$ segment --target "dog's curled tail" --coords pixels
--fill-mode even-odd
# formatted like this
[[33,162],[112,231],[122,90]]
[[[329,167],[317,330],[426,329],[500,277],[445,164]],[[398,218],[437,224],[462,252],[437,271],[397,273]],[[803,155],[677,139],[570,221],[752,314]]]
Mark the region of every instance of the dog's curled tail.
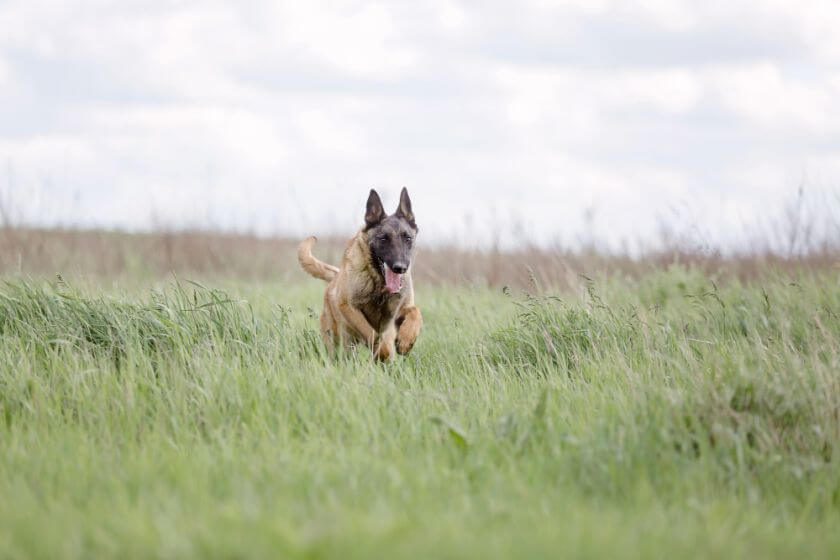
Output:
[[317,241],[316,236],[310,236],[301,242],[298,248],[298,259],[301,266],[305,271],[314,277],[322,279],[329,282],[334,279],[339,270],[337,267],[323,262],[314,257],[311,251],[312,247]]

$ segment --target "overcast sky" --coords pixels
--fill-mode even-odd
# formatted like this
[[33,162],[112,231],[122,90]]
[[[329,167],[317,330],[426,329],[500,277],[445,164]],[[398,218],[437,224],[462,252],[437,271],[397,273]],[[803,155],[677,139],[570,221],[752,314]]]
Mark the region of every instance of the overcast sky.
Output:
[[539,241],[574,240],[584,230],[608,240],[650,239],[664,221],[684,229],[695,224],[716,239],[732,239],[779,210],[803,181],[812,191],[833,192],[840,184],[840,3],[832,0],[628,0],[361,2],[270,1],[216,2],[3,0],[0,4],[0,191],[5,212],[31,223],[128,228],[209,226],[266,233],[350,233],[360,223],[368,188],[378,188],[387,206],[395,206],[400,186],[409,187],[422,233],[430,240],[488,241],[494,228],[506,232],[519,228]]

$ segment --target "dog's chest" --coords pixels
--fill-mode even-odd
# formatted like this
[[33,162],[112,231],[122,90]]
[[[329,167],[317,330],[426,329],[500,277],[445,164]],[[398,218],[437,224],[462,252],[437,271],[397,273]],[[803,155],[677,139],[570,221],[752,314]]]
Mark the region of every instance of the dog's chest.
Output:
[[361,310],[372,327],[379,332],[383,331],[394,317],[399,307],[401,300],[401,294],[390,294],[386,292],[370,293],[364,301],[360,301],[356,303],[357,308]]

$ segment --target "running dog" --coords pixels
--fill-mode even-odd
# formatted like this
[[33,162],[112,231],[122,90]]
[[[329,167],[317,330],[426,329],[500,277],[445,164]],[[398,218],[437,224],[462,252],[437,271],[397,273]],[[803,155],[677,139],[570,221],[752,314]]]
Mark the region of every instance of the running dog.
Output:
[[418,230],[407,190],[403,187],[395,214],[387,215],[377,192],[372,189],[367,200],[364,226],[347,244],[339,268],[323,262],[313,256],[311,251],[318,238],[310,236],[298,246],[298,259],[303,269],[311,275],[328,282],[324,298],[324,305],[320,320],[321,334],[328,348],[355,346],[360,343],[367,345],[378,360],[387,361],[397,352],[404,355],[411,350],[416,341],[423,323],[419,308],[415,304],[411,272]]

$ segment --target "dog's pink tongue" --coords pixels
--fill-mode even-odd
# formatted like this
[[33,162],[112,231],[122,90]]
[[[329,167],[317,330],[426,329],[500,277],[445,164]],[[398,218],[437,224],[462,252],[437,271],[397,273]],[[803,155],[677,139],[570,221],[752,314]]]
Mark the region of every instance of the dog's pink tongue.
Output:
[[393,294],[399,292],[401,285],[401,275],[394,272],[391,269],[388,265],[384,265],[385,273],[385,282],[386,288],[389,292]]

